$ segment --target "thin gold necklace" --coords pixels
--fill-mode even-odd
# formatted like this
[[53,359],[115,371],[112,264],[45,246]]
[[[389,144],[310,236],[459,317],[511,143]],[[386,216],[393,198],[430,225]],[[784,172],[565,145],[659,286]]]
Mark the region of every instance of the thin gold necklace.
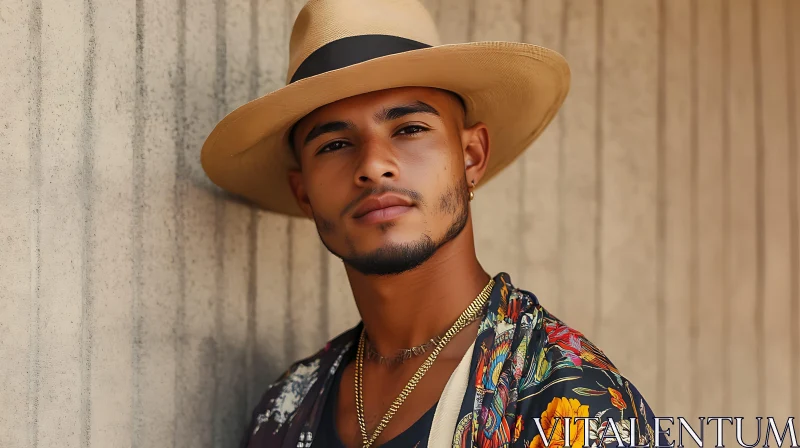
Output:
[[363,369],[365,345],[365,330],[361,331],[358,347],[355,370],[355,392],[357,415],[362,441],[362,448],[370,448],[388,424],[408,396],[415,388],[419,382],[433,364],[439,354],[451,339],[473,321],[478,314],[484,307],[495,281],[491,279],[481,292],[462,313],[444,335],[428,357],[418,369],[395,399],[377,426],[371,437],[368,435],[366,427],[362,385],[363,381]]
[[[392,366],[403,363],[415,357],[421,356],[427,353],[434,348],[442,340],[443,336],[437,336],[422,344],[412,347],[398,350],[394,356],[384,356],[375,348],[368,335],[365,335],[365,358],[369,360],[376,360],[379,364],[384,364],[391,367]],[[480,315],[475,315],[472,320],[467,325],[480,318]]]

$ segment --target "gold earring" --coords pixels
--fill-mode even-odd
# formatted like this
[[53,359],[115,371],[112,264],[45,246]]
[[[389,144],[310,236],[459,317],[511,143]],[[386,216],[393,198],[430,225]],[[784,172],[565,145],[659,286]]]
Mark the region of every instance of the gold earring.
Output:
[[475,181],[473,180],[471,181],[472,185],[472,188],[469,192],[469,201],[471,201],[474,199],[474,195]]

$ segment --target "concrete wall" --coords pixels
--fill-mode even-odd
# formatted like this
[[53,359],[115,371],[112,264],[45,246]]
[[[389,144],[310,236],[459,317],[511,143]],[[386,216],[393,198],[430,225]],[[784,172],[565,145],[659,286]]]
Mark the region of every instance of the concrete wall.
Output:
[[[260,391],[292,360],[308,354],[357,320],[341,265],[323,249],[311,224],[256,210],[219,192],[204,178],[198,158],[201,143],[216,121],[238,104],[283,85],[289,29],[303,2],[291,0],[3,0],[0,10],[0,41],[5,59],[0,68],[0,447],[232,447]],[[800,84],[800,0],[607,0],[603,2],[532,0],[428,0],[446,42],[494,39],[530,41],[559,49],[573,65],[574,86],[562,112],[530,152],[476,194],[474,205],[480,259],[490,271],[507,270],[519,285],[536,293],[549,309],[595,341],[640,388],[658,413],[669,415],[800,415],[800,331],[798,207],[798,94]]]

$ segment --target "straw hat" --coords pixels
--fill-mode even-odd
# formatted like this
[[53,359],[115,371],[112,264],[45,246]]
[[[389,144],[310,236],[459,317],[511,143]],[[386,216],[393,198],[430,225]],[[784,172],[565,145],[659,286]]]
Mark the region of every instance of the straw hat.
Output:
[[509,164],[537,138],[554,116],[564,100],[570,84],[569,67],[561,55],[549,49],[529,44],[509,42],[479,42],[442,45],[433,19],[419,0],[310,0],[300,12],[292,28],[286,86],[237,108],[218,123],[204,143],[201,153],[201,163],[209,178],[220,187],[249,199],[264,209],[295,216],[304,216],[290,189],[287,172],[298,167],[289,147],[288,132],[296,122],[317,108],[348,97],[383,89],[410,86],[434,87],[455,92],[463,98],[467,109],[467,126],[479,121],[487,123],[492,153],[483,179],[488,180]]

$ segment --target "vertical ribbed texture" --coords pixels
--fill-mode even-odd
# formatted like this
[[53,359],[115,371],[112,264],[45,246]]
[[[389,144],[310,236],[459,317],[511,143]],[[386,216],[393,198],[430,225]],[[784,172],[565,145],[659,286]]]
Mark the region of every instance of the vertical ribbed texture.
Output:
[[[689,65],[690,77],[690,119],[689,138],[690,156],[689,160],[690,184],[690,240],[688,241],[690,258],[689,263],[689,312],[689,336],[692,341],[699,341],[699,301],[698,297],[699,281],[698,200],[698,147],[699,143],[698,102],[698,36],[699,32],[698,15],[698,0],[690,0],[690,61]],[[687,369],[690,377],[690,406],[688,410],[689,416],[692,420],[699,415],[700,393],[702,386],[699,382],[701,378],[698,363],[700,344],[690,344],[690,363]]]
[[[691,161],[692,147],[690,134],[692,101],[691,52],[691,0],[662,0],[661,19],[663,26],[663,54],[659,57],[663,73],[660,87],[663,91],[658,108],[663,111],[663,122],[659,121],[662,130],[663,146],[659,171],[663,173],[663,200],[659,206],[664,218],[663,239],[663,281],[658,283],[659,293],[663,298],[663,314],[659,314],[659,321],[666,330],[663,358],[659,363],[666,369],[661,375],[662,383],[659,387],[665,391],[663,401],[657,405],[656,412],[681,412],[682,416],[689,417],[692,396],[692,341],[690,330],[692,321],[691,264],[691,199],[693,195],[691,187]],[[670,366],[683,366],[683,374],[674,374]]]
[[[656,297],[655,306],[657,317],[666,316],[666,299],[665,295],[666,273],[667,219],[666,164],[667,156],[666,119],[666,89],[667,25],[667,0],[659,0],[658,43],[657,131],[656,139],[657,143],[657,212],[655,218],[657,240],[656,251]],[[666,323],[664,318],[657,318],[657,337],[655,351],[656,361],[656,382],[655,399],[657,403],[663,404],[667,395],[666,378],[667,363],[666,340]]]
[[651,1],[628,0],[603,3],[602,100],[600,112],[602,116],[602,154],[597,162],[602,172],[601,190],[602,196],[599,213],[602,218],[600,259],[602,269],[599,284],[602,300],[598,307],[600,316],[597,334],[593,339],[626,374],[633,378],[640,390],[655,393],[656,366],[651,357],[656,345],[655,337],[630,337],[647,334],[656,328],[656,228],[655,223],[657,195],[657,107],[658,3]]
[[[552,272],[555,291],[541,291],[541,294],[559,295],[553,313],[566,313],[575,308],[583,309],[582,313],[572,313],[571,324],[589,334],[594,334],[597,309],[596,242],[598,199],[597,194],[597,156],[600,148],[597,144],[599,108],[599,86],[602,81],[598,57],[601,42],[597,39],[601,29],[602,4],[598,2],[583,2],[579,0],[564,1],[561,11],[554,10],[549,19],[560,24],[561,30],[554,30],[550,36],[558,34],[563,46],[561,51],[570,62],[573,76],[570,102],[564,106],[557,118],[560,128],[559,137],[551,154],[541,154],[538,158],[553,157],[558,168],[548,167],[552,171],[550,179],[556,186],[549,200],[557,202],[550,211],[556,216],[538,215],[543,219],[553,219],[558,234],[557,243],[549,246],[555,266]],[[528,224],[528,247],[535,251],[541,236],[537,220]],[[528,269],[526,284],[537,285],[539,276],[533,269]],[[540,189],[538,182],[528,179],[529,190]],[[539,161],[532,159],[528,164],[529,170],[536,170]],[[528,17],[537,17],[540,7],[527,12]],[[559,2],[543,2],[548,6]]]
[[[562,145],[566,115],[558,115],[550,124],[547,131],[536,142],[538,150],[523,153],[512,169],[520,176],[516,182],[516,218],[508,224],[511,236],[515,241],[513,255],[507,253],[496,266],[515,263],[505,268],[513,277],[514,281],[520,284],[535,284],[554,295],[560,295],[560,271],[563,252],[559,246],[563,230],[560,225],[560,215],[569,204],[560,199],[562,188]],[[567,3],[542,0],[525,0],[516,5],[517,10],[512,12],[519,22],[519,36],[515,39],[529,43],[537,43],[563,53],[565,46],[565,31],[563,18],[566,13]],[[562,315],[566,302],[553,303],[553,314]],[[482,202],[475,207],[475,213],[489,213],[481,208]],[[486,239],[486,246],[491,247],[495,250],[490,239]],[[543,234],[551,235],[547,240],[539,237]],[[475,194],[484,194],[482,189]]]
[[147,97],[144,75],[144,31],[145,21],[144,0],[135,0],[135,97],[134,120],[131,145],[132,149],[133,167],[132,171],[133,197],[131,212],[133,217],[130,231],[132,251],[132,272],[131,335],[132,346],[131,355],[131,387],[133,391],[131,398],[131,430],[130,444],[132,448],[141,446],[139,437],[143,418],[142,398],[139,392],[142,382],[141,372],[143,325],[142,319],[143,287],[144,225],[144,182],[146,173],[145,156],[145,127],[147,117],[145,111]]
[[[729,221],[731,197],[727,187],[730,183],[730,116],[728,112],[730,108],[730,42],[728,38],[730,31],[729,3],[724,0],[721,4],[721,25],[722,31],[720,36],[722,49],[721,56],[721,110],[722,116],[721,121],[722,178],[720,187],[722,191],[721,217],[722,223],[721,272],[720,301],[727,305],[731,294],[729,266],[727,262],[730,258],[729,246],[731,237]],[[733,348],[726,341],[731,333],[730,322],[731,311],[730,306],[724,306],[720,317],[721,321],[719,337],[721,342],[720,353],[721,365],[730,365],[730,354]],[[730,394],[726,393],[731,387],[730,370],[724,368],[720,385],[723,392],[721,399],[722,408],[729,409],[731,405]]]
[[594,48],[594,124],[594,161],[593,183],[591,193],[594,197],[595,211],[593,218],[592,238],[593,272],[593,285],[592,298],[593,306],[592,327],[585,330],[580,330],[597,337],[601,337],[603,300],[602,286],[603,270],[602,256],[603,242],[602,236],[603,226],[603,213],[604,195],[603,182],[604,174],[602,165],[604,145],[604,124],[603,120],[604,98],[604,85],[605,69],[604,64],[605,2],[598,2],[598,9],[596,13]]
[[[42,47],[42,0],[31,1],[28,19],[28,30],[30,66],[27,74],[30,84],[29,94],[31,99],[27,117],[29,122],[28,147],[30,156],[29,163],[29,174],[30,185],[29,194],[30,240],[30,294],[27,377],[28,383],[26,400],[28,429],[27,444],[31,447],[38,447],[40,368],[40,340],[41,278],[41,187],[43,182],[42,165],[42,104],[43,100]],[[24,295],[17,300],[24,303]],[[25,439],[16,439],[21,445]],[[17,409],[21,408],[23,404],[17,403]],[[14,425],[9,420],[5,425]],[[14,317],[3,315],[4,319]]]
[[[787,71],[786,77],[787,81],[789,127],[789,147],[790,151],[789,164],[790,228],[791,236],[790,240],[791,254],[790,272],[795,273],[790,289],[791,299],[791,319],[797,319],[800,315],[800,275],[795,274],[800,272],[800,142],[798,142],[798,129],[800,117],[798,113],[798,90],[800,86],[798,61],[796,59],[800,51],[800,44],[797,40],[800,35],[798,31],[797,21],[800,17],[800,8],[795,1],[785,0],[786,55]],[[794,324],[791,328],[791,363],[790,370],[794,372],[800,371],[800,326]],[[793,406],[792,415],[800,414],[800,385],[796,380],[792,385],[791,393]]]
[[[358,318],[341,262],[325,250],[312,223],[257,210],[213,188],[199,165],[199,147],[216,121],[242,103],[283,85],[289,32],[304,0],[140,0],[123,4],[110,0],[86,0],[80,4],[14,0],[4,9],[0,37],[9,62],[0,69],[4,106],[0,111],[0,199],[0,334],[0,409],[0,447],[234,447],[257,399],[290,362],[313,353],[329,338],[354,324]],[[714,0],[606,0],[601,2],[526,0],[424,0],[436,18],[444,43],[473,40],[520,40],[562,51],[572,65],[572,90],[560,114],[527,154],[475,195],[473,208],[479,257],[489,272],[508,271],[519,286],[535,293],[547,308],[596,342],[645,395],[659,414],[688,416],[772,414],[779,419],[800,411],[800,329],[800,159],[798,155],[800,38],[800,7],[794,1]],[[745,426],[745,440],[752,440],[753,425]]]
[[787,74],[787,34],[792,31],[786,27],[787,3],[781,1],[774,4],[756,1],[759,34],[758,69],[760,124],[760,153],[759,164],[761,180],[761,253],[763,260],[760,303],[763,311],[761,317],[764,364],[761,378],[764,382],[762,410],[784,420],[792,413],[791,393],[793,385],[798,383],[798,372],[791,369],[790,345],[783,347],[772,342],[779,338],[789,339],[798,322],[788,313],[792,308],[792,285],[799,273],[791,270],[794,249],[792,245],[792,210],[795,205],[792,182],[790,128],[797,124],[790,122],[790,103]]
[[[728,122],[727,170],[729,174],[724,189],[728,198],[728,208],[725,220],[728,230],[725,244],[727,281],[725,302],[726,308],[725,314],[729,322],[725,337],[736,340],[737,344],[729,344],[727,369],[730,382],[727,389],[727,400],[732,414],[750,418],[758,413],[760,367],[756,353],[761,351],[759,325],[754,322],[756,310],[760,305],[757,299],[757,284],[758,280],[756,194],[757,190],[756,155],[755,80],[754,53],[753,0],[737,0],[729,3],[727,10],[727,32],[724,39],[728,43],[725,69],[729,85],[725,96],[729,101],[724,113]],[[734,393],[741,390],[750,390],[750,394]]]
[[85,0],[83,5],[84,35],[84,52],[82,114],[83,119],[80,146],[83,154],[80,208],[83,214],[83,250],[81,256],[82,303],[81,308],[81,402],[80,417],[81,421],[80,448],[90,448],[91,434],[92,410],[92,349],[93,327],[92,323],[93,303],[91,266],[93,262],[92,249],[96,243],[93,230],[93,213],[97,198],[93,194],[95,187],[93,183],[95,146],[95,127],[93,98],[95,86],[95,66],[97,55],[95,49],[96,38],[95,33],[95,12],[92,0]]
[[695,0],[696,30],[694,73],[695,79],[694,160],[695,212],[694,219],[696,243],[695,306],[698,339],[704,343],[697,344],[695,366],[698,377],[697,402],[701,410],[721,409],[724,392],[722,374],[715,382],[703,383],[706,373],[724,364],[724,347],[721,304],[726,300],[723,295],[724,285],[724,175],[723,99],[724,95],[723,64],[723,39],[722,0]]
[[762,415],[766,410],[765,376],[766,364],[764,332],[765,270],[765,245],[764,172],[765,144],[764,127],[763,73],[760,66],[762,59],[761,27],[759,2],[753,0],[752,26],[753,34],[753,54],[755,105],[755,164],[756,180],[755,184],[756,246],[756,285],[754,322],[756,330],[756,346],[763,348],[757,351],[755,362],[757,369],[757,403],[756,410],[758,415]]

